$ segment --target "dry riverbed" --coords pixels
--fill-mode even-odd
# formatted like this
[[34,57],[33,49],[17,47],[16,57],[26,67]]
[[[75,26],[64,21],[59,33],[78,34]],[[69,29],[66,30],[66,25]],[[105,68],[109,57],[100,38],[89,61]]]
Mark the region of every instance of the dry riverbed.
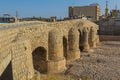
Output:
[[48,79],[43,79],[46,80],[120,80],[120,42],[112,41],[108,41],[106,42],[102,42],[99,44],[98,44],[97,48],[92,49],[91,51],[87,53],[83,52],[81,52],[81,58],[77,60],[72,62],[68,62],[67,65],[67,70],[63,73],[50,76],[50,78]]

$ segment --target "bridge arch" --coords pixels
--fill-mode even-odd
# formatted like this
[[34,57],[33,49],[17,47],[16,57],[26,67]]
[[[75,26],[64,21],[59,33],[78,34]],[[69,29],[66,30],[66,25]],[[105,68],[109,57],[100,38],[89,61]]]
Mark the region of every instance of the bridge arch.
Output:
[[35,69],[41,73],[46,73],[47,71],[47,51],[44,47],[40,46],[36,48],[35,49],[32,53],[33,57],[33,64]]
[[63,37],[63,54],[65,58],[66,59],[67,59],[68,47],[68,40],[64,35]]
[[89,51],[90,48],[89,43],[89,28],[85,27],[84,26],[83,33],[83,51]]
[[80,54],[79,45],[79,33],[77,28],[73,27],[69,30],[68,38],[68,42],[69,48],[68,53],[67,60],[74,60],[80,58]]
[[12,69],[12,63],[10,62],[9,64],[0,77],[0,80],[13,80]]
[[83,41],[83,37],[82,30],[80,29],[78,29],[79,33],[79,47],[80,51],[83,51],[83,45],[82,47]]
[[56,60],[63,59],[63,49],[62,36],[59,30],[58,29],[54,29],[49,32],[49,37],[48,41],[49,45],[48,43],[49,53],[49,60]]
[[49,68],[48,72],[51,73],[56,73],[64,71],[66,68],[66,61],[63,55],[63,41],[62,36],[59,30],[58,29],[54,29],[49,32],[48,44],[49,58],[48,56],[49,60],[48,64]]

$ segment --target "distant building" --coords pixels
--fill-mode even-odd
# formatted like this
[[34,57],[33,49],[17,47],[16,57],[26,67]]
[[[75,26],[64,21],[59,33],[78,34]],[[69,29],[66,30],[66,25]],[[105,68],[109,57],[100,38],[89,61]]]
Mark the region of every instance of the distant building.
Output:
[[30,17],[22,18],[21,21],[39,21],[52,22],[56,22],[57,21],[57,17],[55,16],[48,18],[36,17],[32,16],[34,17]]
[[99,34],[102,35],[119,35],[120,37],[120,10],[117,9],[117,5],[116,8],[110,11],[110,14],[109,11],[108,2],[106,2],[105,15],[100,17],[99,24],[100,28],[99,26]]
[[101,18],[101,20],[99,22],[99,27],[100,25],[99,30],[99,34],[102,35],[120,35],[120,18],[110,18],[112,17],[108,18],[106,19],[107,18],[103,19],[105,18]]
[[120,10],[113,9],[111,12],[111,17],[116,18],[120,18]]
[[69,7],[69,18],[73,19],[83,17],[84,16],[88,19],[92,21],[98,21],[99,19],[100,14],[101,12],[100,5],[98,4],[92,4],[88,6],[81,6]]
[[48,22],[56,22],[57,21],[57,17],[55,16],[51,17],[48,19]]
[[9,14],[4,14],[3,17],[0,17],[0,22],[5,23],[13,23],[18,21],[18,19],[16,17],[12,16]]

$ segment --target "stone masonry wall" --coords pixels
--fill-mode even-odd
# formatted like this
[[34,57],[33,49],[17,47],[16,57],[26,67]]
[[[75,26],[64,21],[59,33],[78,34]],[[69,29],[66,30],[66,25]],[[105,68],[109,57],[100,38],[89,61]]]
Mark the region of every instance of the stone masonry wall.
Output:
[[17,30],[7,29],[3,29],[5,30],[0,30],[0,75],[2,75],[2,73],[10,62],[11,60],[11,41],[13,40],[17,33]]
[[[52,30],[57,28],[58,31],[57,36],[60,34],[62,37],[60,38],[65,37],[67,41],[68,39],[68,34],[70,30],[72,27],[76,27],[77,29],[75,30],[79,31],[78,30],[82,33],[84,28],[87,28],[89,31],[91,27],[94,27],[97,31],[99,26],[89,21],[85,20],[68,20],[70,21],[65,21],[50,23],[35,21],[15,23],[7,24],[0,24],[0,75],[1,75],[11,60],[12,64],[13,78],[13,80],[24,80],[29,79],[33,77],[34,77],[34,72],[32,60],[32,53],[36,48],[40,47],[40,46],[45,48],[47,52],[46,55],[46,61],[48,61],[48,67],[50,70],[49,66],[51,67],[55,67],[55,65],[52,66],[53,63],[55,63],[55,61],[49,61],[49,55],[52,53],[49,53],[48,46],[49,38],[48,40],[49,32]],[[65,67],[66,61],[65,59],[61,60],[61,59],[55,64],[59,65],[62,63],[60,62],[64,63],[64,68],[61,68],[64,69]],[[55,69],[62,69],[60,68],[62,67],[58,66],[59,67]],[[85,36],[82,34],[81,34],[81,35]],[[60,43],[61,44],[62,40]],[[7,57],[8,56],[10,57]],[[52,71],[52,68],[51,69]]]
[[29,40],[21,40],[23,41],[19,41],[13,42],[12,47],[12,64],[13,76],[13,80],[25,80],[29,78],[32,78],[34,75],[34,71],[33,67],[32,58],[31,49],[30,51],[31,47],[30,49],[31,44],[30,46],[29,43],[30,45]]

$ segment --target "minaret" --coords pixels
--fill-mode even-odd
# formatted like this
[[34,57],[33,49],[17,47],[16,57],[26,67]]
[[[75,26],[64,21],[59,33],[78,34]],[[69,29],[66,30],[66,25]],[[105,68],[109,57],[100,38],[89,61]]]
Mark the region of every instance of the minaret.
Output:
[[108,1],[106,1],[106,6],[105,11],[105,15],[107,18],[109,14],[108,10],[109,12],[108,5]]

